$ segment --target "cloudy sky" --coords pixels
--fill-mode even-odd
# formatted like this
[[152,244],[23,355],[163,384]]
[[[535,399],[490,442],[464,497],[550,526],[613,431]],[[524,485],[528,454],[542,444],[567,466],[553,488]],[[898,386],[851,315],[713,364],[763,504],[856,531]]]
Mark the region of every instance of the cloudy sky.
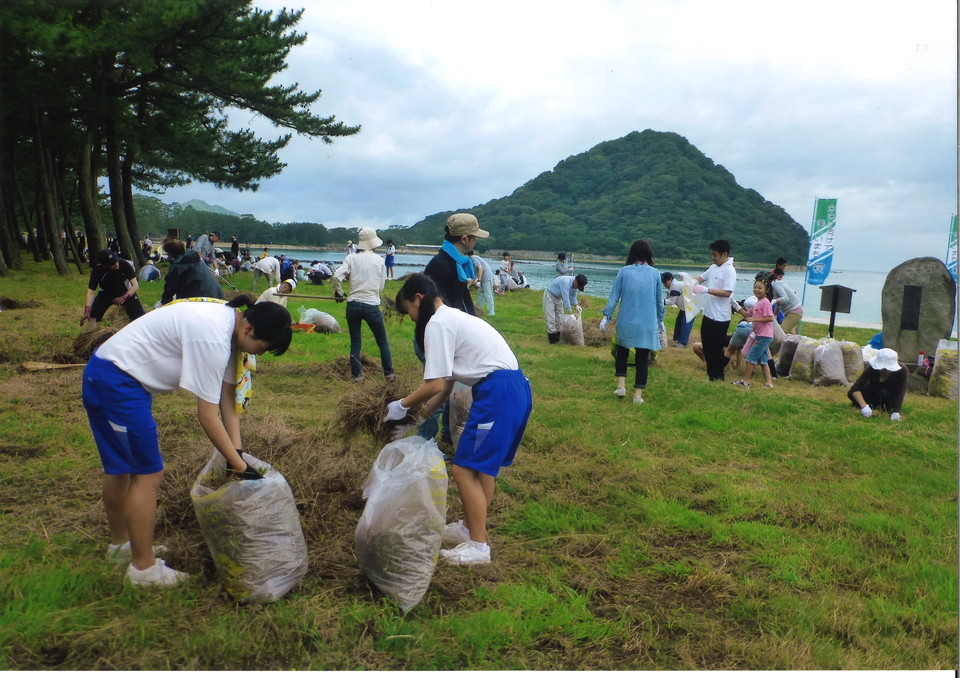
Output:
[[[330,144],[297,138],[280,155],[288,166],[281,176],[264,181],[257,192],[222,191],[199,183],[169,191],[163,200],[181,202],[196,198],[272,222],[311,221],[334,227],[409,225],[437,211],[468,208],[505,195],[567,157],[637,129],[678,132],[750,188],[779,205],[809,231],[815,197],[838,198],[835,268],[885,270],[913,256],[945,257],[949,220],[957,208],[957,17],[955,0],[914,0],[910,3],[849,0],[622,0],[518,0],[465,3],[452,0],[300,0],[306,11],[298,29],[309,34],[307,43],[292,53],[282,82],[298,82],[304,90],[324,90],[314,113],[363,126],[360,134]],[[234,114],[232,123],[275,134],[262,120]],[[255,0],[263,9],[280,9],[286,3]]]

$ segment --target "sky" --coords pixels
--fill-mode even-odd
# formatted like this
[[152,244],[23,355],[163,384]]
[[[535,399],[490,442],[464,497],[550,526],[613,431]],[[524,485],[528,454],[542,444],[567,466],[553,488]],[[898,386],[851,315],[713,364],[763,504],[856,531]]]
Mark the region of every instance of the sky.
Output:
[[[363,128],[356,136],[336,139],[332,145],[298,136],[280,153],[287,169],[249,193],[195,183],[166,192],[165,203],[199,199],[270,222],[310,221],[334,227],[409,225],[439,211],[464,210],[507,195],[566,158],[634,131],[651,130],[679,133],[738,180],[781,207],[809,232],[815,197],[838,199],[834,269],[886,270],[914,256],[945,257],[950,219],[957,210],[957,6],[955,0],[914,0],[910,3],[849,0],[622,0],[519,0],[466,3],[449,0],[303,0],[294,4],[255,0],[256,7],[306,9],[297,30],[308,34],[308,42],[290,52],[288,67],[275,81],[324,92],[312,111]],[[261,118],[234,111],[230,122],[273,138],[281,133]]]

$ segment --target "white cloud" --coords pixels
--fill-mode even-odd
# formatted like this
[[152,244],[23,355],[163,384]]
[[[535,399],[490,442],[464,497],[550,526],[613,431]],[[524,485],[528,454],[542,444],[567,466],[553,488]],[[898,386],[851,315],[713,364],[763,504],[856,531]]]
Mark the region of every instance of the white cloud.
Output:
[[[283,175],[263,182],[260,192],[242,194],[194,185],[168,192],[167,199],[183,201],[196,197],[272,221],[316,220],[330,226],[410,224],[436,211],[473,206],[505,195],[566,157],[636,130],[675,131],[808,228],[814,196],[839,198],[837,266],[886,268],[898,264],[908,254],[942,256],[950,214],[956,210],[956,5],[945,0],[919,0],[906,6],[859,1],[659,0],[588,1],[500,0],[479,4],[417,0],[308,0],[299,30],[309,33],[307,44],[292,52],[283,80],[325,92],[314,110],[363,127],[361,134],[328,144],[296,138],[281,156],[289,166]],[[278,10],[283,3],[258,0],[261,7]],[[923,237],[903,234],[907,224]]]

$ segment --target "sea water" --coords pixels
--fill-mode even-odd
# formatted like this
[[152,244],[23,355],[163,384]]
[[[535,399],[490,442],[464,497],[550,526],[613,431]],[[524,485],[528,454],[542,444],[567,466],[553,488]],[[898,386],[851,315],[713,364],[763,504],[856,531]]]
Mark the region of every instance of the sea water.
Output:
[[[843,270],[831,271],[824,285],[841,285],[854,289],[850,314],[837,313],[835,323],[839,326],[873,328],[879,331],[882,325],[881,310],[881,292],[888,272]],[[817,285],[805,285],[805,272],[787,271],[783,281],[803,299],[804,312],[803,319],[810,322],[829,324],[830,312],[820,310],[821,289]],[[607,298],[621,264],[582,262],[573,260],[574,273],[582,273],[589,278],[585,293],[593,297]],[[542,290],[555,278],[555,261],[515,259],[516,266],[523,273],[532,289]],[[306,267],[315,259],[334,264],[341,262],[345,253],[322,250],[291,248],[277,249],[277,253],[285,253],[287,257],[299,259]],[[435,254],[396,254],[395,274],[398,278],[410,272],[420,272]],[[739,300],[751,295],[755,275],[761,268],[737,268],[737,280],[733,296]],[[667,264],[657,264],[658,270],[702,275],[706,268],[678,267]],[[501,258],[484,256],[485,260],[496,269]]]

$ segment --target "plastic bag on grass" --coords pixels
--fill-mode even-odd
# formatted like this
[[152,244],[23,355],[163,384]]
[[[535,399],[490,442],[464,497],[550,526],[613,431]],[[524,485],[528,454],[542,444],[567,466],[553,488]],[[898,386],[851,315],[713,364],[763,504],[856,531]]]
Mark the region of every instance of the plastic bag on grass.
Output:
[[245,461],[264,474],[263,480],[228,480],[226,474],[227,460],[215,449],[209,461],[198,476],[191,490],[191,498],[201,531],[213,558],[219,576],[227,592],[241,603],[267,603],[281,598],[303,578],[308,566],[306,546],[293,494],[285,478],[268,464],[246,454],[242,455]]
[[772,358],[776,357],[779,352],[783,342],[787,336],[783,331],[779,323],[775,321],[772,323],[773,333],[773,339],[769,348],[769,356]]
[[338,333],[342,331],[336,319],[331,314],[314,309],[308,309],[303,306],[299,306],[300,323],[306,323],[315,325],[317,331],[323,333]]
[[848,382],[852,383],[857,379],[864,368],[864,363],[861,348],[856,342],[842,341],[840,345],[843,357],[845,375]]
[[793,362],[796,350],[801,340],[805,338],[799,335],[788,335],[781,341],[780,354],[776,364],[777,371],[780,376],[788,376]]
[[367,502],[355,531],[355,550],[361,571],[383,593],[396,601],[404,613],[419,603],[430,584],[439,554],[446,510],[447,474],[442,455],[436,443],[416,435],[390,443],[382,448],[364,485],[363,496]]
[[817,341],[804,336],[796,348],[790,368],[789,377],[793,380],[812,382],[813,376],[814,356],[814,352],[821,344]]
[[941,339],[938,343],[935,355],[934,366],[929,380],[928,395],[956,399],[958,395],[958,342]]
[[582,321],[580,314],[565,314],[562,319],[561,323],[560,334],[561,343],[584,346],[584,337]]
[[812,383],[817,386],[842,385],[849,386],[850,384],[846,377],[842,348],[836,340],[827,340],[814,350],[813,378]]

